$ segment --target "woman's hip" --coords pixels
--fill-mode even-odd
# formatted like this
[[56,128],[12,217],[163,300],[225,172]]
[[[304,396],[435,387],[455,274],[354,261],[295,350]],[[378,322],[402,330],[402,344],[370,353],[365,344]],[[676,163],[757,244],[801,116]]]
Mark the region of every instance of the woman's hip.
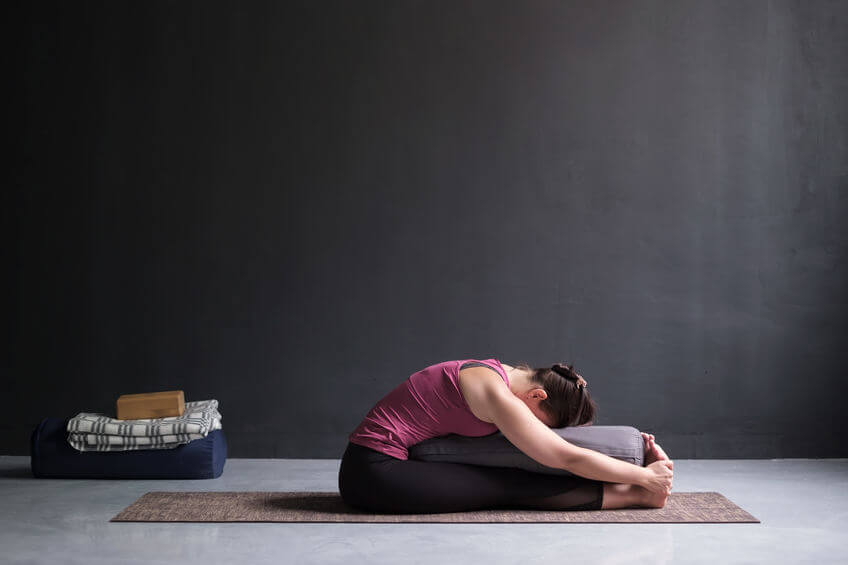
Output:
[[367,447],[349,442],[348,443],[341,460],[338,479],[338,485],[341,496],[350,505],[363,505],[368,490],[380,482],[380,475],[386,471],[385,466],[398,459]]

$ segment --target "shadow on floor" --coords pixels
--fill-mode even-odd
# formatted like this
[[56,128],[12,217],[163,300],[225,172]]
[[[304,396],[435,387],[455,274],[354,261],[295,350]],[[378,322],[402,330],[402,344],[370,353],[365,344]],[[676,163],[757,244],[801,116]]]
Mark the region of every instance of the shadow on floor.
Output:
[[32,473],[30,465],[16,467],[0,469],[0,478],[35,478]]

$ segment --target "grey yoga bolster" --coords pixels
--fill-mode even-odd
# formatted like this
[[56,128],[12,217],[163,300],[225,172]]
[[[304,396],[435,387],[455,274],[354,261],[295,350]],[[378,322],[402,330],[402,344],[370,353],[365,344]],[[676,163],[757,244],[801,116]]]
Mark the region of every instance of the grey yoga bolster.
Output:
[[[453,462],[487,466],[510,467],[548,474],[575,475],[568,471],[547,466],[535,461],[515,446],[499,431],[486,436],[470,437],[453,434],[425,440],[408,448],[410,459],[435,462]],[[630,426],[605,426],[592,425],[550,429],[570,443],[605,454],[611,457],[642,466],[644,459],[644,443],[639,430]]]

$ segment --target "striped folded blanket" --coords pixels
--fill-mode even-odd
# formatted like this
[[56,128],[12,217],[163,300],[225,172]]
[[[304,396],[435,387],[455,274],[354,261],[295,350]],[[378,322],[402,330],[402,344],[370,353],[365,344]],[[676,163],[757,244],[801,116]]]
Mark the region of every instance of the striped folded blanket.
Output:
[[217,411],[218,401],[212,400],[185,402],[185,412],[181,416],[150,419],[120,420],[96,413],[79,413],[68,421],[67,428],[69,445],[80,451],[118,451],[172,448],[207,436],[211,430],[221,429],[221,414]]

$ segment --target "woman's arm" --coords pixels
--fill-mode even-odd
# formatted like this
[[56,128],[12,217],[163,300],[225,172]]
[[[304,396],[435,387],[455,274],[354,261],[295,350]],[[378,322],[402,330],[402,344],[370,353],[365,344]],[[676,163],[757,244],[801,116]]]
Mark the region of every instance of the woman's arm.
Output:
[[563,469],[585,478],[609,482],[643,485],[649,480],[650,473],[646,468],[613,458],[599,452],[574,445],[558,435],[536,417],[526,404],[518,398],[493,374],[492,385],[479,388],[482,397],[485,401],[481,411],[486,414],[510,442],[527,455],[546,466]]

